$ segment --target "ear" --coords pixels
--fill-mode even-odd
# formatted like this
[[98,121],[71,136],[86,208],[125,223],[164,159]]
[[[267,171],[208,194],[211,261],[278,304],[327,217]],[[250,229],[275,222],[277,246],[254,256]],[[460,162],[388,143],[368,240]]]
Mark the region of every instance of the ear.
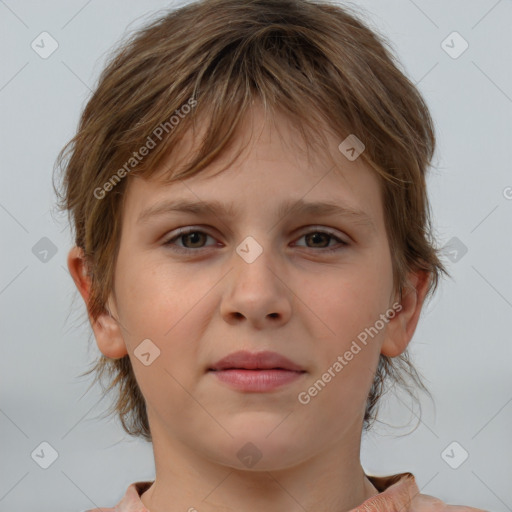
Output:
[[408,286],[404,288],[401,299],[397,296],[397,300],[401,305],[401,309],[397,311],[394,317],[390,319],[387,326],[384,340],[381,347],[381,354],[390,357],[396,357],[405,351],[415,331],[428,289],[431,279],[431,273],[424,271],[417,271],[408,274]]
[[[88,274],[83,250],[75,245],[70,251],[68,255],[67,262],[69,271],[86,305],[91,326],[93,330],[98,347],[105,356],[112,359],[118,359],[128,354],[119,324],[111,315],[108,311],[103,312],[95,319],[93,319],[89,310],[89,302],[91,287],[91,278]],[[117,317],[116,311],[114,316]]]

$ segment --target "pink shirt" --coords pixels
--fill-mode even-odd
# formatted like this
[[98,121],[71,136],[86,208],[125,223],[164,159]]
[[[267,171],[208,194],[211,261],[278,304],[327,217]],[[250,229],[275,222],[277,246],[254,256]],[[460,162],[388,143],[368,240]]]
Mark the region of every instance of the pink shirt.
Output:
[[[366,475],[377,490],[379,494],[368,499],[350,512],[395,512],[399,510],[403,512],[457,512],[487,512],[480,509],[462,506],[448,506],[441,501],[431,496],[420,494],[413,473],[406,472],[388,476],[379,477]],[[83,512],[151,512],[143,505],[140,496],[153,484],[152,480],[132,483],[119,503],[113,508],[92,509]]]

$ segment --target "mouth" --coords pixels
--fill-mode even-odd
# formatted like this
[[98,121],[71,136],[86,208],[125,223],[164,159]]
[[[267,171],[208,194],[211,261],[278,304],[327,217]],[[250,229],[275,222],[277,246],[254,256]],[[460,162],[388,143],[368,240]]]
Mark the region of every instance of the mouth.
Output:
[[274,370],[298,372],[306,372],[303,368],[289,359],[275,352],[266,351],[255,353],[251,353],[247,351],[239,351],[228,355],[210,367],[208,371],[246,370],[263,371],[270,370]]
[[243,392],[262,393],[272,391],[294,382],[301,378],[307,372],[303,371],[296,371],[278,368],[268,369],[253,369],[232,368],[221,370],[213,370],[209,371],[217,380],[232,389]]
[[231,388],[245,392],[268,392],[297,380],[307,373],[302,367],[281,355],[274,352],[266,352],[252,353],[245,351],[238,351],[222,359],[207,370],[221,382]]
[[235,367],[226,367],[228,368],[217,369],[209,368],[208,371],[217,372],[235,370],[259,371],[270,371],[274,370],[285,371],[292,371],[298,373],[305,373],[305,371],[301,371],[291,370],[287,368],[278,367],[260,368]]

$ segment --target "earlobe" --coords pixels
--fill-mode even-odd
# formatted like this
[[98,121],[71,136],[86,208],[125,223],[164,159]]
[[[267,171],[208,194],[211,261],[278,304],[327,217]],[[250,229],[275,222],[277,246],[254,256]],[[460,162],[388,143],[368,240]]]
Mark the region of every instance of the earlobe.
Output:
[[393,318],[389,321],[381,348],[381,354],[390,357],[395,357],[403,353],[406,349],[416,329],[425,298],[430,284],[431,274],[425,271],[420,270],[415,272],[410,273],[408,277],[408,284],[403,291],[400,304],[401,308]]
[[109,312],[101,313],[94,323],[91,321],[92,326],[99,350],[107,357],[113,359],[118,359],[123,357],[128,354],[123,336],[120,327],[119,323]]
[[107,305],[105,309],[97,318],[93,318],[89,310],[89,303],[91,287],[91,278],[87,271],[87,267],[84,254],[82,249],[75,246],[69,251],[67,262],[70,273],[86,305],[90,323],[99,349],[106,357],[113,359],[117,359],[127,355],[126,345],[123,338],[119,323],[111,314]]

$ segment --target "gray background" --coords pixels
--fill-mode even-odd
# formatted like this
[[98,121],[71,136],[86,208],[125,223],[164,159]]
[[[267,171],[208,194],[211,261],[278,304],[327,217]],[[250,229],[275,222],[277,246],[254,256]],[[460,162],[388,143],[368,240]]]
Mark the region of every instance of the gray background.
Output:
[[[437,126],[438,150],[429,184],[438,241],[446,247],[445,260],[454,279],[444,281],[436,297],[427,305],[411,345],[412,355],[434,396],[436,406],[422,396],[422,420],[411,435],[420,412],[403,395],[383,401],[380,426],[363,440],[361,456],[364,470],[377,475],[413,471],[421,491],[454,504],[464,504],[499,512],[512,511],[512,443],[511,439],[512,395],[510,320],[512,316],[511,227],[512,210],[511,135],[512,103],[512,1],[367,0],[356,3],[366,14],[369,24],[384,33],[391,41],[405,70],[426,97]],[[1,336],[2,342],[0,424],[1,432],[0,511],[74,511],[116,504],[130,482],[154,478],[151,444],[127,438],[117,421],[99,418],[107,405],[97,387],[87,392],[90,379],[76,377],[99,352],[95,344],[90,342],[84,307],[66,268],[66,256],[72,242],[64,217],[53,213],[51,174],[57,153],[74,133],[80,113],[103,66],[106,54],[123,35],[147,22],[155,11],[174,5],[163,1],[0,1],[0,102],[1,156],[0,221],[2,236],[0,287]],[[44,60],[30,46],[42,31],[48,31],[60,46],[51,56]],[[30,455],[45,440],[58,452],[58,459],[47,469],[42,469]],[[442,41],[457,30],[470,46],[455,59],[442,48]],[[459,445],[450,453],[453,465],[466,449],[470,457],[455,470],[447,464],[442,452],[455,440]],[[57,252],[41,262],[40,244],[43,237],[50,239]],[[462,49],[461,41],[448,39],[452,54]]]

